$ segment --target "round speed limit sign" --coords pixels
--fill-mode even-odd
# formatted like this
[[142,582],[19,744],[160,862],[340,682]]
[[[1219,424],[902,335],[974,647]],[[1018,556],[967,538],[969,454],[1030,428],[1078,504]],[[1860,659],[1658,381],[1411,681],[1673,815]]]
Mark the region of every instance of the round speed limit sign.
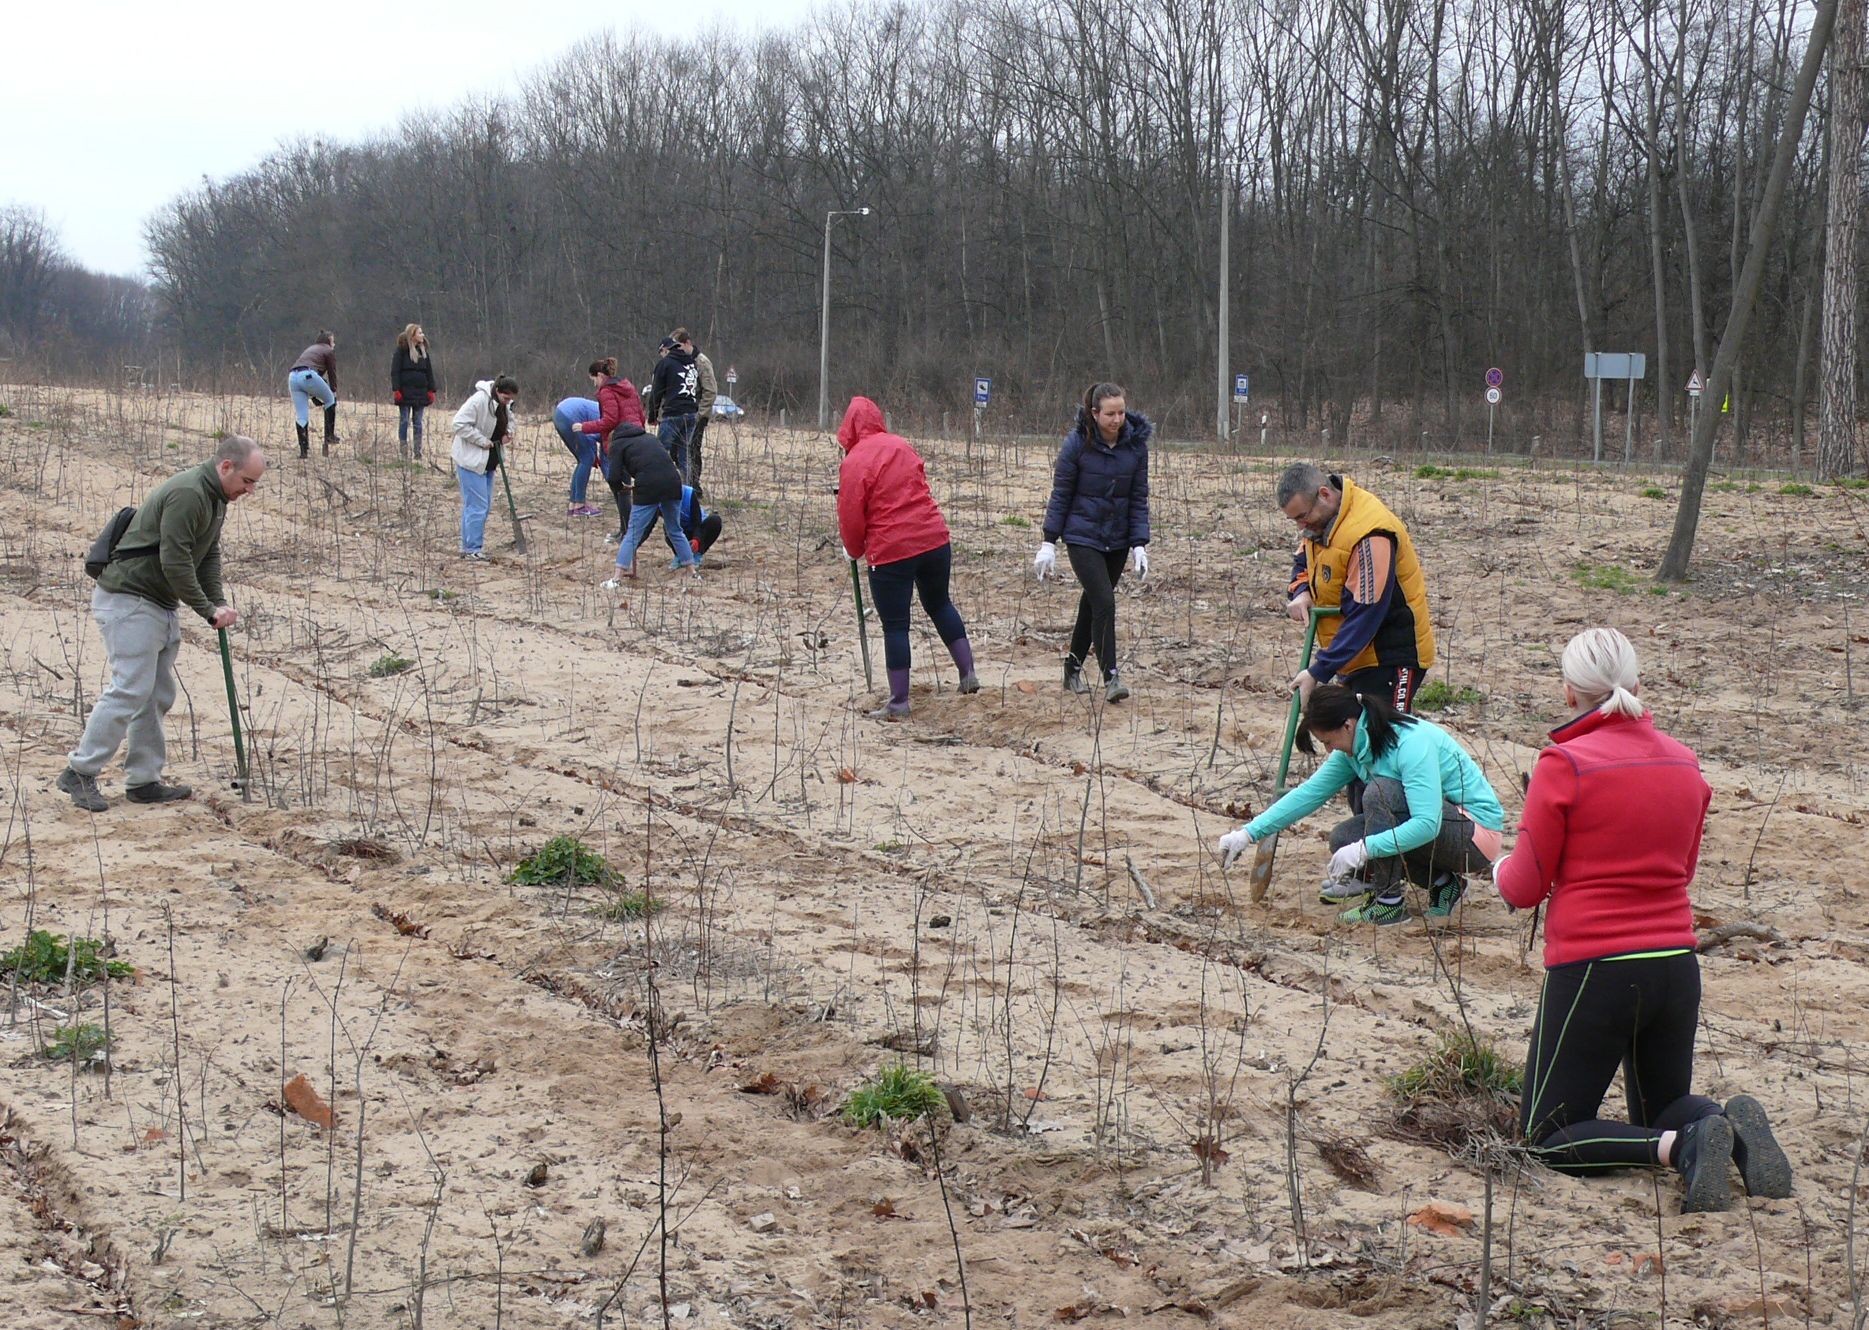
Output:
[[1486,399],[1489,404],[1496,405],[1501,401],[1502,395],[1501,390],[1497,387],[1489,387],[1486,392]]

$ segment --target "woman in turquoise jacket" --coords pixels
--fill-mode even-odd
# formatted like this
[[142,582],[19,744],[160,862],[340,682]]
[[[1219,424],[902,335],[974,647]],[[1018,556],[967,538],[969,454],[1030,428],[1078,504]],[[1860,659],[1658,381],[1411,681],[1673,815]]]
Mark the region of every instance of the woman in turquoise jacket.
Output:
[[1362,812],[1337,824],[1329,838],[1334,857],[1321,895],[1327,903],[1357,902],[1339,917],[1345,922],[1402,923],[1410,916],[1402,898],[1404,879],[1429,889],[1428,916],[1450,915],[1466,887],[1461,875],[1480,870],[1499,856],[1504,816],[1497,796],[1472,757],[1451,735],[1432,723],[1394,710],[1379,696],[1358,694],[1338,684],[1314,688],[1305,706],[1297,746],[1311,754],[1315,738],[1330,754],[1314,774],[1250,823],[1220,840],[1221,861],[1225,867],[1249,846],[1283,830],[1320,808],[1354,779],[1367,782]]

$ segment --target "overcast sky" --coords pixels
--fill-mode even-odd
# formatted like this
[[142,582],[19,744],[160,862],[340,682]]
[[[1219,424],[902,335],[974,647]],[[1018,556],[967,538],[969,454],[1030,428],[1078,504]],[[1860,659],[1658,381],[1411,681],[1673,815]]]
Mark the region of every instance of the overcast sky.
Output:
[[666,0],[601,3],[582,0],[443,0],[435,3],[341,0],[294,5],[277,0],[183,0],[167,5],[108,0],[25,0],[8,6],[6,69],[0,83],[0,203],[42,208],[69,257],[99,271],[142,274],[141,224],[153,211],[206,176],[221,179],[255,162],[284,139],[317,135],[345,141],[393,127],[404,110],[452,104],[467,92],[510,91],[524,74],[605,26],[624,33],[639,25],[662,35],[687,36],[702,22],[752,31],[795,24],[813,7],[808,0]]

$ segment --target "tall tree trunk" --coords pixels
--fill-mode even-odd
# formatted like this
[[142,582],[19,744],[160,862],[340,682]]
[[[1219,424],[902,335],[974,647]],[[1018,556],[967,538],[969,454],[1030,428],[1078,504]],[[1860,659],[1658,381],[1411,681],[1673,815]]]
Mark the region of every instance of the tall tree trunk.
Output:
[[1857,416],[1857,259],[1861,180],[1860,158],[1864,132],[1864,0],[1837,0],[1836,30],[1831,51],[1828,196],[1826,208],[1821,349],[1821,404],[1816,475],[1822,480],[1832,480],[1848,472],[1854,463]]
[[[1751,230],[1746,257],[1707,385],[1707,401],[1718,404],[1728,391],[1754,309],[1816,80],[1836,15],[1838,0],[1821,0],[1811,27],[1809,42],[1788,107],[1757,217]],[[1659,580],[1684,581],[1690,563],[1718,416],[1717,404],[1698,415],[1671,539],[1656,575]]]
[[1646,102],[1646,156],[1652,288],[1655,312],[1657,427],[1654,449],[1655,460],[1661,460],[1667,448],[1672,427],[1674,392],[1670,371],[1667,299],[1664,256],[1663,205],[1659,139],[1659,98],[1654,75],[1654,43],[1655,25],[1651,11],[1646,26],[1648,49],[1644,86]]

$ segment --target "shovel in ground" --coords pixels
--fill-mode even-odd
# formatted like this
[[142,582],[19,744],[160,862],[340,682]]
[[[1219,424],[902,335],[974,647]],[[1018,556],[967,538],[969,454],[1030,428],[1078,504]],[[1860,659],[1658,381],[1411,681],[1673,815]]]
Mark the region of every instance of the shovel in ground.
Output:
[[218,630],[219,646],[222,659],[236,761],[236,778],[233,784],[241,790],[243,802],[249,797],[249,773],[243,739],[229,639],[225,628]]
[[531,513],[523,517],[517,511],[513,493],[503,457],[499,466],[514,530],[514,548],[523,555],[528,552],[527,541],[522,522],[530,518]]
[[[1265,902],[1272,876],[1279,835],[1275,833],[1255,846],[1255,857],[1249,875],[1251,901],[1256,904]],[[1301,709],[1301,698],[1294,689],[1283,741],[1276,785],[1272,798],[1273,803],[1286,792],[1290,760]],[[1310,615],[1302,655],[1300,669],[1306,668],[1311,662],[1318,624],[1321,618],[1338,614],[1338,608],[1312,608]]]

